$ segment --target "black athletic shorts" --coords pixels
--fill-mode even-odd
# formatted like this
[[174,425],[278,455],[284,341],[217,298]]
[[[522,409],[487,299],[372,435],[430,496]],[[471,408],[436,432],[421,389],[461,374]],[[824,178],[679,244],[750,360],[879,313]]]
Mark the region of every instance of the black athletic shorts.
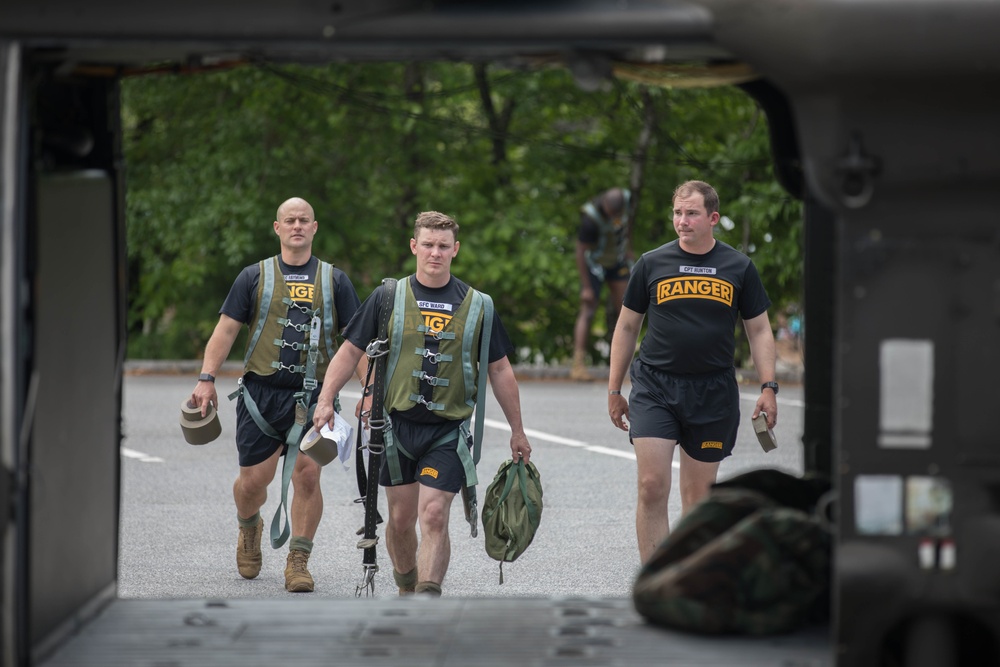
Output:
[[[465,483],[465,470],[456,448],[460,442],[463,446],[467,446],[462,435],[458,433],[458,440],[450,441],[432,449],[430,445],[444,435],[458,432],[461,422],[452,421],[435,424],[418,423],[397,417],[392,419],[393,436],[415,459],[411,459],[400,452],[398,456],[402,479],[400,485],[418,482],[428,487],[457,494]],[[387,460],[383,459],[380,471],[379,483],[383,486],[392,486]]]
[[691,458],[705,462],[718,462],[730,455],[735,445],[740,418],[739,401],[739,389],[733,368],[702,375],[673,375],[652,367],[636,359],[630,368],[631,388],[629,401],[630,442],[637,438],[656,438],[676,440]]
[[630,266],[623,262],[610,267],[604,267],[603,278],[597,275],[592,271],[587,272],[590,278],[591,287],[595,294],[599,293],[601,288],[604,283],[615,282],[624,282],[629,280],[631,271]]
[[[295,412],[295,394],[300,390],[271,385],[264,381],[248,375],[243,379],[244,391],[249,391],[262,416],[282,437],[278,441],[261,431],[247,409],[242,394],[238,399],[236,408],[237,416],[236,442],[238,451],[239,465],[245,467],[256,465],[268,459],[280,446],[283,450],[282,455],[287,448],[284,441],[285,435],[294,424]],[[312,392],[310,406],[314,406],[322,388],[322,383]],[[307,432],[311,423],[311,418],[302,429],[302,437]]]

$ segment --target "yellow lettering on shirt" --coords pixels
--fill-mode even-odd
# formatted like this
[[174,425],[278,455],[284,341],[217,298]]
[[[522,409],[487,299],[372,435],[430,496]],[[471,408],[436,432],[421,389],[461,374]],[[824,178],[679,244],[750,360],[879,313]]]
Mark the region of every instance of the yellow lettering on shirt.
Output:
[[422,311],[425,326],[434,331],[440,332],[444,331],[453,318],[451,315],[429,311]]
[[292,300],[299,303],[307,303],[311,304],[313,300],[314,290],[314,285],[311,283],[305,283],[289,282],[287,285]]
[[731,283],[717,278],[705,277],[682,276],[661,280],[656,287],[656,294],[657,304],[661,304],[667,301],[684,298],[707,299],[712,300],[732,306],[733,300],[733,287]]

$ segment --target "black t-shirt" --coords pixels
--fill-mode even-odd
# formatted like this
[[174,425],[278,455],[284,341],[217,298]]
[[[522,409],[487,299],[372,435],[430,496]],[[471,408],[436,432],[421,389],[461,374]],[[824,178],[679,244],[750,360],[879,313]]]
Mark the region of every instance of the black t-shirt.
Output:
[[647,332],[640,347],[639,360],[656,368],[674,374],[702,374],[732,368],[735,354],[735,331],[738,315],[748,320],[766,311],[771,304],[758,273],[750,258],[717,239],[712,250],[702,256],[684,252],[676,240],[642,255],[634,267],[623,301],[625,307],[648,316]]
[[[258,311],[255,305],[260,277],[259,262],[244,268],[236,279],[219,313],[246,324],[252,329],[257,326]],[[309,309],[313,300],[316,275],[319,267],[319,260],[314,255],[304,266],[291,266],[284,263],[279,256],[278,263],[293,300]],[[352,283],[346,274],[335,266],[333,270],[334,290],[333,302],[337,313],[338,328],[342,330],[347,322],[354,316],[361,304]],[[301,388],[303,376],[282,368],[266,379],[269,384],[292,388]],[[301,364],[301,352],[285,346],[281,351],[280,360],[283,365],[288,366]],[[310,318],[300,308],[289,308],[289,318],[293,324],[307,324]],[[289,342],[306,342],[305,332],[298,332],[287,326],[284,331],[284,339]],[[271,344],[271,341],[259,340],[257,345]]]
[[[442,315],[450,318],[458,309],[471,287],[453,276],[445,287],[437,288],[426,287],[417,281],[414,274],[407,277],[417,302],[426,319]],[[378,336],[378,312],[383,299],[384,287],[380,284],[362,304],[356,315],[348,324],[344,332],[344,338],[364,350],[370,342]],[[489,364],[513,355],[514,349],[498,315],[494,310],[488,356]],[[402,414],[406,419],[427,423],[443,421],[423,406],[418,405]],[[436,353],[438,342],[433,337],[425,337],[428,350]],[[425,382],[421,382],[421,392],[429,401],[432,388]],[[435,375],[435,369],[425,357],[425,370],[431,375]],[[389,295],[390,303],[395,295]]]

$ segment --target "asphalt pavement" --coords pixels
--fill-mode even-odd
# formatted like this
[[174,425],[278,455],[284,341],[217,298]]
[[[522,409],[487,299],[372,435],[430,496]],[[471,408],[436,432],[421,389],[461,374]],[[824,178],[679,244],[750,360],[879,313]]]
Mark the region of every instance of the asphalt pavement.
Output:
[[[607,416],[605,383],[577,383],[555,377],[529,379],[519,372],[522,413],[545,491],[541,526],[531,547],[514,563],[504,564],[504,584],[498,584],[498,564],[485,553],[482,534],[472,539],[459,502],[455,502],[451,518],[452,563],[443,588],[448,597],[628,596],[639,565],[634,531],[635,459],[626,434],[614,428]],[[283,571],[287,546],[275,551],[265,544],[263,569],[257,580],[242,580],[235,568],[236,519],[231,487],[237,473],[235,443],[235,405],[224,397],[236,387],[236,377],[225,373],[218,378],[222,436],[206,446],[187,445],[178,423],[180,402],[190,395],[196,373],[169,374],[169,369],[131,364],[124,382],[124,423],[119,581],[119,598],[277,598],[302,596],[283,591]],[[312,598],[353,598],[362,573],[356,531],[364,522],[353,469],[344,470],[336,461],[325,467],[321,481],[326,506],[309,567],[317,583]],[[803,468],[801,387],[784,383],[779,398],[778,449],[766,454],[758,444],[748,418],[759,390],[755,383],[742,386],[742,421],[736,451],[720,468],[720,481],[747,470],[768,467],[799,474]],[[510,454],[504,416],[490,394],[482,458],[479,469],[481,496],[497,468]],[[388,557],[381,543],[375,597],[395,597]],[[264,508],[265,538],[278,504],[281,488],[276,477]],[[359,392],[343,393],[344,412],[351,414]],[[669,506],[674,522],[680,512],[676,482]]]

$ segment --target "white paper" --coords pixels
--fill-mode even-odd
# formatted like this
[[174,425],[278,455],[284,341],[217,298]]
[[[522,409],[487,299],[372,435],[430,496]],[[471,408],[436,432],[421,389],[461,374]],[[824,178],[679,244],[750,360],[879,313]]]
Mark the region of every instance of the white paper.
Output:
[[320,431],[321,437],[332,440],[337,443],[338,453],[338,457],[344,470],[349,470],[347,463],[351,456],[352,451],[351,446],[354,428],[339,413],[335,413],[334,426],[331,430],[327,423],[323,425]]

